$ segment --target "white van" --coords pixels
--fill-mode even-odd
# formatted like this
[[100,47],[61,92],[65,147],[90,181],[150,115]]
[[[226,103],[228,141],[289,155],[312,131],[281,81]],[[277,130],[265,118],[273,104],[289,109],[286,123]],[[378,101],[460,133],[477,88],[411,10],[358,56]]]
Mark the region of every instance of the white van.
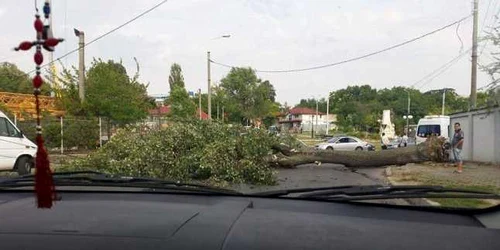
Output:
[[450,116],[434,115],[426,116],[419,120],[415,136],[416,136],[416,145],[426,141],[427,137],[431,135],[435,135],[443,137],[449,140],[450,120]]
[[15,170],[21,175],[30,173],[31,169],[34,165],[34,160],[37,148],[36,144],[35,144],[25,137],[21,131],[16,127],[4,113],[0,111],[0,170]]

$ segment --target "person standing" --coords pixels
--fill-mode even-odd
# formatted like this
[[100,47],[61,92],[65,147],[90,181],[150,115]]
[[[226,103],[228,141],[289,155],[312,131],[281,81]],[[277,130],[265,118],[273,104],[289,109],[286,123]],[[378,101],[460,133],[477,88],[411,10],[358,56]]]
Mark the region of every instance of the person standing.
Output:
[[385,133],[382,133],[381,142],[381,148],[384,150],[388,149],[388,146],[390,143],[389,139]]
[[458,173],[462,173],[463,169],[463,161],[461,155],[464,139],[464,133],[461,129],[460,122],[459,124],[458,122],[454,124],[454,130],[455,130],[452,141],[452,147],[453,153],[455,160],[455,162],[457,169],[453,172]]
[[405,134],[403,134],[402,137],[402,143],[404,147],[407,147],[408,143],[408,136]]

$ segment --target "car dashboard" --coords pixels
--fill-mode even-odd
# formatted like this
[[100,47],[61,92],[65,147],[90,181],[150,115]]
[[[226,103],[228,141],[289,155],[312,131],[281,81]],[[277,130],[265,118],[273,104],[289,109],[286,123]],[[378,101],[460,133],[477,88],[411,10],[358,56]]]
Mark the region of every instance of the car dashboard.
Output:
[[52,209],[37,209],[32,192],[5,192],[0,194],[0,212],[2,220],[0,231],[1,249],[48,249],[53,250],[88,249],[274,249],[500,249],[500,214],[496,211],[482,214],[466,213],[451,213],[410,209],[377,204],[310,201],[291,199],[203,195],[123,192],[69,192],[59,192],[60,199]]

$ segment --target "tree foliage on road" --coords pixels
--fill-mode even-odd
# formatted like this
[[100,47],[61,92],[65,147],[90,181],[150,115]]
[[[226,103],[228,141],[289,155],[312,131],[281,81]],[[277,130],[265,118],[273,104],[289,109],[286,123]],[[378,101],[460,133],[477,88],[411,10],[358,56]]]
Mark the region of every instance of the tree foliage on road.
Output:
[[[382,111],[388,109],[392,111],[393,116],[393,120],[399,133],[401,133],[406,123],[402,116],[407,115],[408,99],[408,93],[411,98],[411,108],[410,112],[413,117],[412,123],[416,123],[421,118],[426,115],[435,114],[441,114],[443,90],[431,90],[424,93],[416,89],[404,87],[397,87],[381,89],[375,89],[368,85],[362,85],[360,86],[350,86],[330,93],[330,113],[337,114],[338,124],[342,129],[347,131],[353,129],[360,131],[375,131],[379,127],[378,119],[381,119]],[[460,96],[453,90],[446,90],[446,97],[445,114],[462,111],[468,109],[468,98]],[[298,105],[302,107],[316,108],[316,101],[318,101],[318,108],[320,112],[326,112],[326,99],[319,100],[311,99],[302,99]],[[478,107],[486,105],[487,94],[480,92],[478,95]]]
[[219,88],[216,92],[229,115],[229,120],[240,123],[253,122],[260,120],[273,115],[273,113],[278,111],[279,106],[275,101],[276,93],[272,84],[268,80],[263,81],[257,77],[254,70],[250,68],[232,68],[228,74],[221,81]]
[[267,159],[271,152],[271,145],[275,144],[278,138],[258,129],[246,130],[241,126],[230,126],[215,122],[202,121],[194,119],[183,122],[173,123],[165,129],[151,131],[147,133],[125,129],[119,132],[102,148],[91,154],[87,158],[75,161],[57,170],[95,170],[125,176],[150,177],[184,181],[203,181],[212,184],[223,185],[230,183],[274,184],[275,181],[272,168],[270,168]]

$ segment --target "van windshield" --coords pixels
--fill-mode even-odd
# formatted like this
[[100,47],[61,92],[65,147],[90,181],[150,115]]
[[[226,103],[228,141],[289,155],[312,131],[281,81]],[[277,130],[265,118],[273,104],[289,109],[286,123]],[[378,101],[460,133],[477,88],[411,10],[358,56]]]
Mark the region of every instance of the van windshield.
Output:
[[440,125],[420,125],[419,127],[418,125],[417,135],[420,137],[426,137],[432,135],[432,134],[437,135],[441,135],[441,130]]

